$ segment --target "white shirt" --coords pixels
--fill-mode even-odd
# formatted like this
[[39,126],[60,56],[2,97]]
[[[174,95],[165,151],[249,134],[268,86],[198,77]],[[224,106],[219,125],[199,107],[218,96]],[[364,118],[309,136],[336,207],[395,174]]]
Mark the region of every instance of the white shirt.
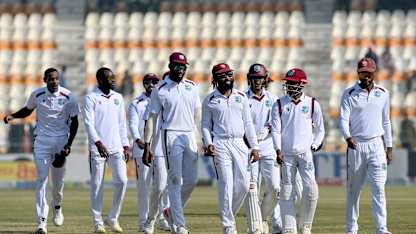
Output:
[[369,92],[365,89],[363,89],[357,84],[345,90],[342,97],[339,124],[340,122],[340,129],[345,139],[351,137],[360,140],[368,140],[377,137],[383,136],[386,147],[392,147],[392,132],[390,118],[390,109],[389,92],[384,88],[376,84],[373,89]]
[[243,138],[245,134],[252,149],[259,149],[257,138],[250,112],[249,102],[245,94],[233,88],[231,95],[227,97],[223,95],[216,89],[204,99],[202,110],[202,118],[201,125],[203,137],[203,141],[205,146],[212,144],[212,137],[217,138]]
[[84,121],[88,136],[89,142],[89,150],[98,153],[95,143],[100,140],[110,153],[123,152],[123,146],[129,146],[127,135],[126,122],[126,116],[123,99],[122,95],[112,90],[107,96],[96,86],[90,93],[85,96],[83,108]]
[[270,133],[271,131],[271,110],[276,97],[268,91],[263,89],[262,96],[260,97],[256,96],[251,89],[247,89],[245,93],[248,99],[251,111],[251,115],[252,119],[255,129],[259,145],[260,151],[260,156],[266,156],[275,155],[272,138]]
[[178,83],[172,80],[167,76],[160,84],[159,86],[152,91],[150,106],[150,113],[157,114],[161,113],[162,122],[162,129],[166,130],[183,131],[192,131],[195,127],[195,122],[194,117],[197,109],[201,107],[200,99],[198,93],[195,83],[189,80],[185,79]]
[[285,95],[280,100],[282,113],[280,117],[278,101],[275,102],[272,109],[272,133],[275,150],[280,149],[283,154],[293,155],[297,155],[305,153],[311,150],[312,145],[316,147],[322,144],[325,134],[323,118],[319,103],[315,99],[313,109],[312,107],[312,98],[303,94],[302,95],[296,104],[289,95]]
[[[161,116],[160,113],[157,117],[156,122],[156,131],[155,135],[152,136],[151,144],[151,148],[154,157],[160,156],[164,156],[165,154],[165,152],[162,141],[162,128],[161,130],[162,122]],[[149,119],[149,104],[143,116],[143,120],[146,121]]]
[[58,87],[58,91],[52,94],[45,86],[34,91],[27,100],[26,107],[31,110],[36,109],[36,128],[34,134],[38,136],[44,136],[55,137],[68,135],[70,126],[70,118],[78,115],[79,111],[78,105],[75,96],[67,89],[62,87]]
[[[134,142],[138,139],[140,139],[144,141],[144,133],[145,121],[143,120],[143,116],[145,112],[150,99],[145,93],[142,93],[142,94],[132,100],[128,108],[128,120],[130,132],[133,139],[133,145],[138,147],[136,142]],[[140,150],[139,149],[138,154],[134,154],[133,156],[141,156],[143,152],[142,151],[144,150]]]

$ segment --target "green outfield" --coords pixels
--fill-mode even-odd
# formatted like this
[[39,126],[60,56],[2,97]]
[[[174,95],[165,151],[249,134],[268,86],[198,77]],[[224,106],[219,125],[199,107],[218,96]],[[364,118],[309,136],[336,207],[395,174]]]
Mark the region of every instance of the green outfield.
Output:
[[[30,233],[35,230],[34,190],[0,190],[0,233]],[[222,233],[218,212],[218,206],[216,189],[211,187],[197,187],[192,196],[190,202],[185,211],[188,225],[191,233]],[[416,233],[416,187],[387,187],[388,207],[388,222],[392,233]],[[317,212],[313,229],[314,233],[343,233],[345,216],[345,193],[343,187],[321,187]],[[50,217],[48,228],[48,233],[92,233],[93,227],[89,207],[90,203],[88,190],[84,189],[77,190],[68,188],[65,192],[65,201],[64,206],[65,222],[63,227],[58,228],[53,225]],[[137,233],[137,225],[136,194],[134,189],[128,189],[120,220],[121,225],[127,233]],[[371,206],[368,189],[365,189],[362,196],[360,224],[362,233],[374,233],[374,227],[371,215]],[[246,227],[244,212],[240,212],[237,218],[239,233],[245,233]],[[108,211],[110,205],[111,191],[106,189],[104,212]]]

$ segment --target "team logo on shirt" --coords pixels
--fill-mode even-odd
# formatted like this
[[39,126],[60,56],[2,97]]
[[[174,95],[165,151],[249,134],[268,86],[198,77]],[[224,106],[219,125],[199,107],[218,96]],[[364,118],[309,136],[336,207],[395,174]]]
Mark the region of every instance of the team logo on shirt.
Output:
[[309,111],[309,107],[307,106],[303,106],[302,108],[302,112],[305,114],[307,114]]
[[63,106],[65,102],[65,100],[61,98],[62,99],[58,99],[58,104],[59,106]]
[[235,99],[235,100],[237,103],[241,103],[242,100],[240,96],[236,96]]
[[190,85],[186,84],[185,86],[185,90],[190,91],[192,88]]
[[375,91],[375,97],[380,97],[381,96],[381,92],[379,91]]
[[270,100],[266,100],[266,101],[265,105],[266,103],[266,107],[271,107],[272,106],[272,102]]
[[114,103],[117,107],[120,103],[118,99],[114,99]]

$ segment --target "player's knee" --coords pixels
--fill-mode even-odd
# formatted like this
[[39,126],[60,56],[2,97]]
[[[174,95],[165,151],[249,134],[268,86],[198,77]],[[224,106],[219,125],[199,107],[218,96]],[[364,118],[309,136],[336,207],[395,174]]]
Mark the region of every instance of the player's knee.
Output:
[[282,189],[282,191],[280,195],[282,200],[290,200],[294,197],[292,195],[293,193],[293,188],[292,184],[288,184],[290,183],[286,184],[283,184]]
[[305,185],[304,191],[305,197],[309,200],[318,200],[319,194],[317,183],[314,181],[312,182],[306,186]]

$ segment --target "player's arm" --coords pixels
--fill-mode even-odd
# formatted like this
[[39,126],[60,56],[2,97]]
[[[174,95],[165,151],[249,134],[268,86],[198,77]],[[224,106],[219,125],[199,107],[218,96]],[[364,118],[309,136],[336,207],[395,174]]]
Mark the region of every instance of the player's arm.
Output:
[[344,138],[347,142],[349,148],[355,149],[356,148],[356,144],[355,140],[351,137],[350,129],[349,125],[350,121],[351,107],[349,101],[349,93],[345,91],[341,99],[341,104],[339,122],[339,126],[342,134]]
[[389,94],[386,90],[386,99],[384,107],[383,105],[382,117],[382,121],[384,133],[383,137],[384,143],[386,147],[386,152],[387,162],[389,163],[393,160],[392,153],[393,146],[392,137],[392,128],[390,118],[390,99]]
[[141,111],[137,109],[133,102],[129,105],[128,110],[128,123],[130,132],[132,137],[134,141],[138,146],[139,148],[143,149],[144,147],[144,142],[141,135],[140,136],[139,127],[139,122],[142,118],[141,119],[142,114],[140,113]]
[[279,106],[277,102],[276,101],[273,105],[271,113],[271,133],[272,135],[273,145],[277,155],[277,162],[282,165],[284,159],[281,150],[281,117],[279,113]]
[[251,148],[250,156],[252,160],[252,162],[255,162],[259,160],[259,146],[256,133],[252,119],[251,115],[251,111],[249,106],[248,99],[244,97],[243,100],[243,114],[242,112],[244,126],[245,134],[245,136]]
[[144,150],[142,158],[143,163],[147,166],[150,166],[150,164],[152,160],[153,155],[152,155],[150,143],[152,139],[153,135],[156,135],[156,128],[157,116],[162,110],[162,105],[160,100],[158,96],[158,89],[154,89],[152,92],[150,102],[147,107],[146,113],[145,116],[147,120],[145,124],[144,135],[144,139],[145,143],[144,146]]
[[314,125],[313,132],[313,140],[311,148],[314,152],[315,151],[319,150],[322,146],[325,134],[324,123],[322,111],[320,105],[317,101],[315,101],[314,112],[312,117]]
[[32,93],[27,101],[26,105],[18,111],[12,114],[8,115],[5,116],[3,120],[4,120],[5,124],[9,124],[7,123],[15,119],[21,118],[25,118],[29,116],[37,106],[36,101],[36,92],[37,91],[33,92]]
[[127,131],[126,118],[126,114],[124,105],[124,101],[120,94],[121,100],[119,107],[120,108],[119,113],[119,119],[118,117],[119,123],[119,133],[123,147],[123,153],[125,157],[126,162],[130,159],[129,142],[128,143]]
[[70,106],[70,127],[68,140],[66,145],[65,145],[63,150],[66,156],[70,154],[72,144],[75,137],[76,136],[79,125],[78,119],[79,109],[75,96],[71,95],[70,98],[71,101]]
[[215,156],[215,148],[213,144],[212,139],[211,131],[213,128],[213,118],[212,113],[208,106],[208,99],[205,99],[202,106],[201,123],[200,125],[202,137],[202,141],[205,153],[205,155],[210,156]]

